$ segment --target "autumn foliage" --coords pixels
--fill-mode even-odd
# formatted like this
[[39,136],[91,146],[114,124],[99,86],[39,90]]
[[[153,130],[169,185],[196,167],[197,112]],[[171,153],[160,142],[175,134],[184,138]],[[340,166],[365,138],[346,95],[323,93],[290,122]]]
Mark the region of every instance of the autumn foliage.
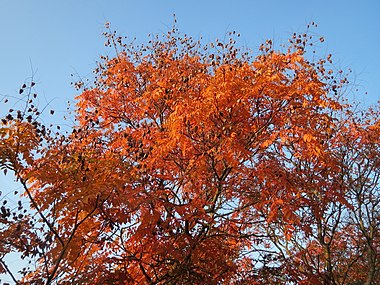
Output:
[[60,132],[56,134],[37,119],[30,86],[24,86],[28,107],[16,116],[13,110],[3,119],[0,128],[0,168],[13,171],[25,192],[20,201],[30,201],[24,214],[17,214],[25,208],[21,203],[13,209],[4,204],[1,210],[0,271],[12,274],[3,257],[9,252],[18,251],[23,257],[36,261],[36,266],[25,269],[19,284],[376,284],[379,279],[380,203],[378,183],[380,159],[378,110],[371,109],[361,115],[342,101],[342,93],[348,83],[344,73],[334,70],[330,56],[316,60],[305,51],[317,41],[307,35],[293,35],[287,48],[276,50],[270,40],[262,45],[257,55],[235,47],[236,33],[230,33],[231,39],[206,45],[182,35],[175,28],[164,36],[153,38],[146,46],[127,45],[113,32],[106,33],[109,45],[117,50],[114,58],[103,57],[95,71],[94,85],[76,84],[80,89],[75,110],[76,124],[68,133]]

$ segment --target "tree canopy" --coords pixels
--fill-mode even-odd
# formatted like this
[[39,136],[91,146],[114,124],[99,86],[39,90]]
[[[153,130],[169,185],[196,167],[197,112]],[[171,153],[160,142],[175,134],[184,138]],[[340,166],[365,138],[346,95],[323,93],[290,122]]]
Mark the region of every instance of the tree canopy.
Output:
[[[268,39],[256,53],[237,47],[235,40],[239,35],[232,31],[227,40],[206,44],[181,34],[174,28],[164,35],[155,37],[146,45],[126,44],[113,31],[106,32],[107,45],[115,49],[115,57],[102,57],[95,71],[94,84],[76,83],[80,93],[76,99],[76,123],[68,133],[53,130],[38,119],[40,111],[34,106],[33,81],[21,87],[20,96],[24,95],[26,107],[18,111],[12,110],[2,119],[0,127],[0,169],[13,172],[25,192],[16,206],[9,206],[3,198],[0,221],[0,271],[11,275],[18,284],[358,284],[375,284],[379,280],[380,202],[378,183],[380,160],[378,107],[359,113],[342,99],[349,81],[344,72],[334,69],[330,55],[318,59],[310,50],[324,38],[315,39],[308,34],[294,34],[286,47],[276,49]],[[19,281],[3,258],[11,251],[35,263],[22,271],[23,276]]]

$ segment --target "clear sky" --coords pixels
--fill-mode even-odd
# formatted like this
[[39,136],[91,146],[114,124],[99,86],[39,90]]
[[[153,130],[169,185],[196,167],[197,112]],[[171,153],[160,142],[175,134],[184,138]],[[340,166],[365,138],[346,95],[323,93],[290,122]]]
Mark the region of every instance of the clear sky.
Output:
[[[286,42],[293,32],[303,32],[309,22],[314,21],[319,25],[314,32],[326,39],[321,52],[332,53],[339,68],[352,68],[356,84],[360,88],[355,98],[366,106],[376,103],[380,98],[380,0],[320,0],[316,1],[298,0],[236,0],[232,1],[222,0],[126,0],[122,1],[78,0],[46,1],[30,0],[0,0],[0,102],[4,95],[17,97],[19,87],[33,73],[37,83],[36,90],[42,98],[41,105],[53,100],[51,104],[62,117],[66,109],[65,102],[74,98],[75,90],[69,85],[73,79],[69,74],[77,74],[83,77],[91,77],[91,73],[100,55],[110,52],[104,48],[102,34],[105,22],[110,22],[113,29],[131,38],[136,37],[143,43],[149,33],[158,33],[167,31],[173,22],[173,16],[175,12],[180,31],[196,38],[202,36],[206,41],[224,37],[227,32],[235,30],[241,34],[240,43],[255,50],[266,39],[272,39],[279,44]],[[9,178],[0,175],[0,191],[8,184],[11,190],[14,185],[10,185]],[[7,110],[1,110],[4,105],[0,103],[0,116]]]
[[[104,40],[102,36],[105,21],[111,22],[112,27],[122,34],[131,37],[137,37],[140,42],[144,41],[149,33],[165,32],[173,23],[173,12],[176,16],[180,30],[197,38],[202,35],[207,41],[222,38],[230,29],[241,33],[241,43],[255,50],[266,39],[270,38],[279,43],[284,42],[294,32],[303,32],[310,21],[318,22],[318,27],[314,32],[326,39],[323,49],[328,53],[332,53],[337,64],[342,68],[350,67],[354,71],[355,83],[364,90],[356,97],[365,104],[372,104],[380,99],[380,86],[378,82],[380,78],[380,1],[374,0],[332,0],[328,1],[270,0],[260,1],[194,0],[190,1],[174,0],[107,1],[93,0],[38,1],[22,0],[0,0],[0,95],[16,95],[19,87],[27,77],[32,75],[32,67],[37,81],[36,90],[49,101],[54,100],[52,104],[59,111],[65,111],[65,101],[72,99],[76,91],[70,86],[72,73],[89,77],[100,55],[109,52],[103,47]],[[369,93],[364,97],[364,91]]]

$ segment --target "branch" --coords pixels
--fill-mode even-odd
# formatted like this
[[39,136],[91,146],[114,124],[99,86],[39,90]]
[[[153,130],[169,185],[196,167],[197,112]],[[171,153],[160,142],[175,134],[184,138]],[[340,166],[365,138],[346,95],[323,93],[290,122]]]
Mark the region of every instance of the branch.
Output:
[[15,284],[18,285],[20,284],[17,280],[13,274],[10,270],[9,268],[3,260],[4,259],[0,258],[0,263],[4,268],[8,274],[9,274]]
[[31,202],[34,208],[35,208],[42,219],[49,228],[52,233],[54,234],[61,244],[63,246],[65,246],[65,244],[61,237],[60,237],[58,233],[54,228],[53,226],[48,220],[42,212],[41,208],[40,208],[35,200],[31,194],[26,184],[26,181],[22,178],[21,178],[19,174],[17,174],[18,178],[19,178],[21,183]]

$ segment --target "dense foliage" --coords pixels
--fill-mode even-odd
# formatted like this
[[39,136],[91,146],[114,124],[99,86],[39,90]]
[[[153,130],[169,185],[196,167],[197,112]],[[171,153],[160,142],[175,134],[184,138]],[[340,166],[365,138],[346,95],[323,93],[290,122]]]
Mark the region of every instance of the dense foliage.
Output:
[[[307,34],[293,36],[287,48],[276,50],[268,40],[256,54],[236,48],[234,31],[229,40],[206,45],[182,35],[175,28],[164,36],[152,38],[148,45],[127,45],[113,32],[106,33],[108,44],[116,50],[115,58],[103,57],[96,70],[95,83],[87,87],[83,82],[76,83],[81,92],[77,98],[76,125],[67,133],[53,131],[38,120],[39,112],[34,105],[33,82],[22,87],[19,93],[26,96],[26,108],[7,113],[0,126],[0,169],[11,170],[25,191],[17,206],[2,203],[0,221],[0,272],[7,272],[20,284],[375,284],[379,280],[380,220],[378,179],[380,160],[378,110],[373,108],[360,115],[340,99],[348,83],[344,73],[333,69],[331,55],[319,60],[305,52],[324,39],[315,40]],[[3,258],[14,250],[36,263],[23,271],[23,278],[19,281]]]

